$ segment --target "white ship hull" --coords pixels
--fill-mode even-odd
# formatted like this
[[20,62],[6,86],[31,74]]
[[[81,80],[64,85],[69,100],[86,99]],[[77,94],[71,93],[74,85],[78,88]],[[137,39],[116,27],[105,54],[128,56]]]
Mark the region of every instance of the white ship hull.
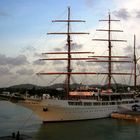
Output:
[[[18,104],[19,104],[28,108],[35,112],[41,119],[44,122],[54,122],[69,121],[84,120],[93,119],[110,117],[111,113],[115,112],[119,112],[123,110],[131,111],[133,105],[138,104],[140,105],[140,103],[135,103],[134,101],[118,101],[120,102],[114,101],[105,101],[98,102],[99,106],[98,104],[97,106],[97,101],[89,100],[74,100],[76,101],[71,100],[67,100],[49,99],[45,99],[40,101],[32,100],[19,101]],[[79,105],[71,105],[68,103],[79,103]],[[110,104],[114,103],[113,104],[113,105]]]

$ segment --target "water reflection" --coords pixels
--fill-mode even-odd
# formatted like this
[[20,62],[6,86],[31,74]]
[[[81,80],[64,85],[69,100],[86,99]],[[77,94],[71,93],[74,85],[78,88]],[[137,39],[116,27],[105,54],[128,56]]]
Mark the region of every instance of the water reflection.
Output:
[[23,134],[25,134],[32,137],[33,140],[130,140],[134,139],[135,140],[139,140],[140,138],[140,123],[111,119],[102,119],[86,121],[73,122],[65,123],[50,123],[42,124],[38,117],[34,115],[34,113],[27,109],[11,103],[10,102],[0,101],[0,137],[3,136],[12,134],[12,132],[16,132],[19,131]]
[[36,136],[36,139],[39,140],[46,140],[44,139],[51,140],[79,140],[77,139],[84,140],[126,140],[124,139],[131,140],[133,139],[138,140],[140,137],[140,125],[136,123],[132,122],[118,120],[112,119],[99,119],[101,120],[84,121],[78,122],[62,123],[44,124],[42,124],[39,131]]

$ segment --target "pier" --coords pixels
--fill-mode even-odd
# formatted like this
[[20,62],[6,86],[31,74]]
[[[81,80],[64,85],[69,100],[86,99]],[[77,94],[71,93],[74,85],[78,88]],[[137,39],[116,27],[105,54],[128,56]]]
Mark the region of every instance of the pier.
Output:
[[133,121],[140,122],[140,112],[127,112],[125,113],[113,113],[111,114],[111,118],[117,119],[128,120]]
[[31,140],[32,138],[32,137],[22,134],[19,133],[19,131],[16,133],[18,134],[12,133],[11,137],[10,135],[8,136],[6,136],[0,137],[0,140]]

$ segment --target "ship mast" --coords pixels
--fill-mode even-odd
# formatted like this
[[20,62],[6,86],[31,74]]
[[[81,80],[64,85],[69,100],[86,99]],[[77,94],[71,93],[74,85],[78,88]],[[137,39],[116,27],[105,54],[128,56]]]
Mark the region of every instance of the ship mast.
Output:
[[136,53],[135,49],[136,43],[136,36],[134,34],[134,59],[133,57],[134,65],[134,88],[136,91],[137,81],[137,77],[136,68],[137,64]]
[[112,48],[111,41],[111,31],[110,33],[111,27],[111,21],[110,12],[109,14],[108,27],[108,44],[109,52],[109,56],[108,69],[108,73],[109,71],[108,76],[108,89],[112,88],[110,87],[111,85],[111,63],[112,65],[111,61],[112,57],[111,59],[112,53],[111,46]]
[[[82,34],[88,34],[90,33],[80,32],[71,32],[70,29],[71,25],[70,27],[70,23],[75,22],[86,22],[83,20],[71,20],[71,16],[70,18],[71,14],[70,7],[68,7],[68,12],[67,19],[65,20],[54,20],[51,22],[66,22],[67,24],[67,32],[60,32],[48,33],[49,35],[54,34],[63,35],[67,35],[67,52],[59,52],[43,53],[44,54],[67,54],[67,58],[56,58],[40,59],[41,60],[67,60],[67,72],[62,72],[64,73],[59,72],[45,73],[37,73],[40,75],[50,75],[61,74],[65,74],[67,75],[66,82],[66,87],[67,97],[68,97],[70,89],[70,82],[72,71],[71,64],[71,60],[92,60],[95,58],[73,58],[72,59],[71,54],[79,54],[92,53],[94,52],[71,52],[71,43],[72,45],[71,41],[72,43],[71,35]],[[78,74],[82,74],[80,73],[75,73]]]
[[[71,75],[77,75],[86,74],[96,75],[100,74],[104,75],[108,75],[109,79],[109,83],[108,86],[110,89],[111,80],[111,76],[114,75],[131,75],[131,73],[126,73],[120,72],[122,73],[116,73],[112,72],[111,66],[112,62],[116,63],[120,62],[131,63],[133,62],[129,60],[115,60],[111,58],[130,58],[127,56],[112,56],[111,51],[111,46],[112,48],[111,42],[114,41],[126,41],[124,40],[115,40],[111,39],[111,32],[123,32],[120,30],[112,30],[111,27],[111,21],[120,21],[118,20],[112,20],[109,12],[109,19],[107,20],[100,20],[103,21],[108,21],[108,23],[109,25],[107,30],[101,29],[96,30],[99,31],[107,31],[108,33],[108,39],[94,39],[92,40],[101,41],[106,41],[108,42],[109,54],[108,56],[91,56],[87,58],[86,57],[80,58],[76,57],[72,57],[72,54],[92,54],[95,52],[90,52],[84,51],[86,52],[80,51],[76,52],[71,51],[71,47],[72,43],[71,35],[85,34],[89,34],[90,33],[80,32],[71,32],[70,27],[70,23],[75,22],[86,22],[82,20],[75,20],[71,19],[70,14],[70,7],[68,7],[68,18],[65,20],[54,20],[51,22],[66,22],[67,24],[67,31],[65,32],[58,32],[48,33],[48,35],[54,35],[52,34],[62,35],[66,35],[67,37],[67,51],[65,52],[51,52],[41,53],[43,54],[52,55],[50,54],[55,54],[59,55],[63,54],[68,56],[63,58],[62,57],[54,58],[44,58],[39,60],[48,60],[53,61],[62,60],[67,61],[67,71],[65,72],[40,72],[36,74],[41,75],[67,75],[66,83],[67,87],[66,85],[67,98],[69,96],[70,86],[71,82],[70,84]],[[73,61],[74,60],[82,60],[90,62],[104,62],[109,64],[108,71],[110,72],[76,72],[72,71],[71,65],[71,61]],[[101,57],[102,58],[108,58],[108,60],[99,60],[97,59]]]
[[71,59],[70,61],[71,57],[71,53],[70,55],[71,49],[71,43],[70,30],[70,7],[68,7],[68,17],[67,30],[67,34],[68,32],[67,37],[68,53],[68,58],[67,71],[68,72],[67,77],[67,89],[66,87],[67,91],[67,96],[69,94],[70,86],[70,78],[71,74],[70,74],[72,70],[71,67]]
[[[113,58],[112,53],[112,42],[126,42],[126,40],[115,40],[111,39],[111,33],[114,32],[124,32],[121,30],[113,30],[111,29],[111,25],[112,21],[115,22],[113,21],[117,22],[121,20],[117,20],[111,19],[111,16],[109,11],[108,18],[107,20],[98,20],[101,21],[107,21],[108,23],[108,29],[107,30],[103,29],[97,29],[97,31],[103,31],[108,32],[108,39],[92,39],[95,41],[107,41],[108,43],[108,53],[109,51],[108,56],[108,89],[112,88],[111,87],[112,75],[112,61],[113,63],[112,58]],[[118,58],[126,58],[124,57],[119,57],[118,55]],[[117,61],[119,62],[123,62],[123,61]],[[127,61],[124,61],[124,63],[125,62]]]

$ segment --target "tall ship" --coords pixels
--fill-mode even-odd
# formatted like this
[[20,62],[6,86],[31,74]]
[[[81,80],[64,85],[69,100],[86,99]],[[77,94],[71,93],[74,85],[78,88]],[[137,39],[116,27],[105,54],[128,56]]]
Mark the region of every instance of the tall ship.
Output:
[[[71,23],[82,22],[86,21],[80,20],[71,19],[70,7],[68,7],[68,16],[66,20],[55,20],[52,22],[62,22],[67,23],[67,32],[61,32],[47,33],[52,35],[55,34],[62,35],[66,35],[67,39],[66,46],[68,51],[58,52],[47,52],[43,54],[51,55],[54,54],[60,56],[68,56],[64,58],[60,57],[40,59],[43,61],[45,60],[50,61],[54,61],[63,60],[67,62],[66,71],[64,72],[40,72],[36,74],[41,75],[66,75],[65,86],[65,96],[61,97],[59,96],[54,98],[47,95],[43,95],[42,98],[34,99],[27,97],[21,98],[16,97],[11,97],[10,100],[11,101],[28,108],[35,112],[39,116],[43,122],[56,122],[71,121],[86,120],[109,117],[113,112],[138,111],[140,107],[140,100],[136,97],[140,94],[136,90],[136,64],[135,43],[134,44],[134,58],[132,59],[127,56],[112,56],[112,42],[125,42],[125,40],[116,40],[111,38],[112,32],[123,32],[120,30],[116,30],[112,29],[111,23],[119,21],[120,20],[115,20],[111,18],[111,14],[108,15],[108,19],[102,21],[108,22],[108,29],[98,29],[98,31],[107,32],[109,37],[106,39],[92,39],[95,41],[103,41],[108,43],[108,55],[99,56],[95,56],[93,52],[72,51],[72,40],[71,35],[89,34],[84,32],[71,32]],[[107,75],[107,83],[106,89],[89,87],[82,86],[74,89],[71,88],[71,75]],[[123,75],[128,76],[132,75],[134,78],[134,90],[132,91],[129,89],[123,93],[118,91],[113,90],[111,85],[114,75]],[[81,61],[92,64],[94,63],[93,68],[96,63],[101,63],[101,64],[105,63],[108,65],[107,72],[94,72],[90,71],[86,72],[76,72],[73,70],[72,63],[74,60]],[[134,69],[134,73],[123,72],[117,73],[113,71],[113,63],[133,63]],[[73,54],[79,56],[79,54],[92,54],[92,56],[80,58],[78,57],[73,57]]]

